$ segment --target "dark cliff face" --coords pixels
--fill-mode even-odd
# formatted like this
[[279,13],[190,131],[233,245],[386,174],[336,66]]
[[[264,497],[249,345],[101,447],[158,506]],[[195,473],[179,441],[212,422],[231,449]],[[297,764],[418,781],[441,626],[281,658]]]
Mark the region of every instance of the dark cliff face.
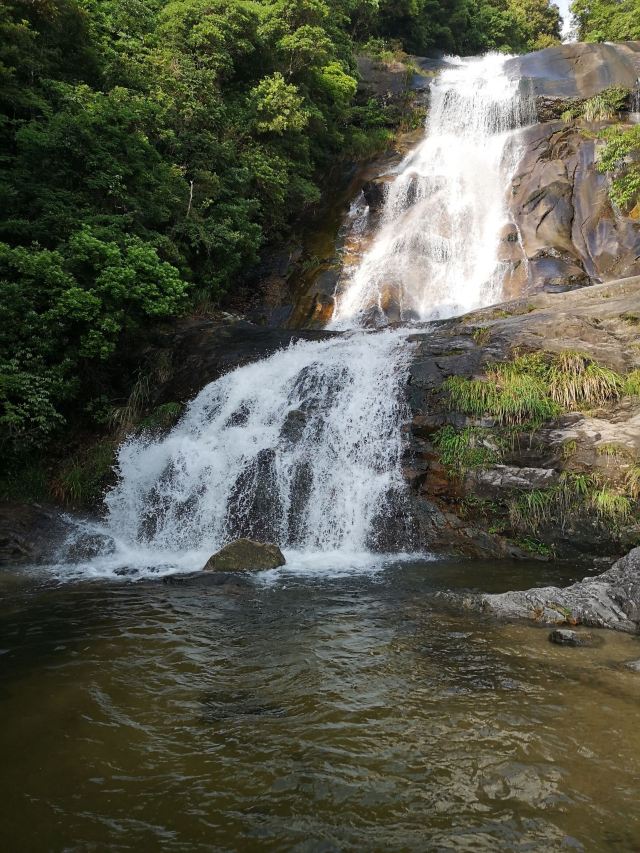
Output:
[[[513,361],[519,354],[545,353],[545,359],[564,352],[585,354],[599,366],[624,376],[640,367],[640,277],[569,293],[534,295],[439,324],[433,331],[415,336],[416,349],[411,371],[408,396],[413,418],[409,427],[405,473],[412,493],[411,510],[421,545],[436,551],[450,551],[470,556],[572,556],[621,553],[639,538],[637,493],[629,500],[630,514],[620,518],[592,511],[588,504],[600,489],[606,497],[623,490],[640,457],[640,397],[622,394],[595,406],[570,406],[539,423],[508,429],[490,414],[469,416],[452,404],[445,385],[452,377],[463,380],[485,379],[494,364]],[[570,511],[564,512],[562,490],[567,482],[582,484],[589,490]],[[447,464],[444,430],[459,443]],[[526,507],[540,499],[540,518],[526,518]],[[458,441],[471,438],[471,453],[465,454]],[[513,511],[524,504],[525,515]]]

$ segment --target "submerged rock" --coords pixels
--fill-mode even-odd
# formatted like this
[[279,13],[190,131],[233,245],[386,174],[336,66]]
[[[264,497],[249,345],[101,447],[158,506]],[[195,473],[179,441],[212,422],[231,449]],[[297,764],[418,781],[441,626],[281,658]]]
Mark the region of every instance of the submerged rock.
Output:
[[204,566],[202,571],[231,572],[256,571],[277,568],[285,564],[285,559],[278,546],[272,543],[263,543],[248,539],[239,539],[228,544],[210,558]]
[[553,644],[568,646],[583,646],[591,644],[592,638],[592,634],[580,634],[575,631],[567,629],[556,629],[549,634],[549,639]]

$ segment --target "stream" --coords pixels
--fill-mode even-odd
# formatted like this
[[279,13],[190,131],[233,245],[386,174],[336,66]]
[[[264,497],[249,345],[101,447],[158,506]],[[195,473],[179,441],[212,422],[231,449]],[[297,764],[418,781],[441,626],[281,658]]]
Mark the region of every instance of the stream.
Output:
[[395,563],[338,577],[333,572],[283,573],[228,591],[167,584],[90,581],[55,586],[41,577],[3,575],[0,635],[3,849],[14,851],[227,851],[242,850],[349,851],[372,850],[637,851],[640,845],[640,710],[637,674],[623,671],[620,661],[640,654],[638,639],[606,632],[602,648],[564,649],[548,642],[547,631],[519,625],[499,626],[476,615],[451,612],[438,600],[438,591],[479,587],[493,591],[574,580],[582,571],[543,565],[442,562]]

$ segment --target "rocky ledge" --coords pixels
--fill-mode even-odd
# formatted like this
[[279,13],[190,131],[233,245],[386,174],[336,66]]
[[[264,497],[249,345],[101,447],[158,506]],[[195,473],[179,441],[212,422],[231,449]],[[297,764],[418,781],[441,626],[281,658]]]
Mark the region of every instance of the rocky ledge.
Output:
[[498,556],[550,558],[618,556],[640,542],[640,276],[562,294],[538,294],[436,324],[425,333],[413,335],[414,351],[407,388],[410,413],[405,470],[411,493],[409,512],[418,546],[475,557]]

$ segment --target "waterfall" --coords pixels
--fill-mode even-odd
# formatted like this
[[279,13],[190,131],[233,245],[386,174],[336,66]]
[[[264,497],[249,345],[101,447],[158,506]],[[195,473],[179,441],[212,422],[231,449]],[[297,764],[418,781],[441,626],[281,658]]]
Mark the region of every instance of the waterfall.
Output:
[[[372,330],[396,318],[406,323],[449,316],[499,300],[502,271],[496,257],[501,228],[506,221],[505,190],[518,155],[513,132],[531,115],[526,100],[520,97],[518,84],[504,75],[504,56],[491,55],[479,60],[456,60],[433,85],[431,108],[423,141],[402,161],[389,185],[380,222],[360,263],[340,280],[331,328],[340,333],[319,342],[299,342],[260,361],[239,368],[206,386],[190,405],[180,422],[166,437],[133,436],[119,449],[118,483],[107,496],[104,521],[81,524],[63,560],[67,569],[75,548],[75,568],[90,574],[106,575],[126,569],[156,570],[198,569],[217,548],[240,536],[276,541],[294,564],[315,559],[371,563],[370,551],[409,549],[408,537],[390,535],[403,524],[402,423],[409,419],[403,396],[411,350],[410,327]],[[367,212],[355,205],[351,218],[354,233],[363,228]],[[86,555],[87,542],[94,549],[91,558]]]
[[205,387],[188,408],[180,423],[164,439],[132,438],[119,449],[119,484],[106,496],[107,521],[80,528],[80,538],[89,533],[100,545],[91,569],[100,575],[123,566],[199,568],[215,550],[230,540],[243,536],[278,542],[285,549],[298,553],[335,552],[352,561],[378,548],[400,506],[403,484],[400,469],[402,442],[399,424],[407,418],[401,392],[411,350],[406,344],[407,331],[386,331],[375,333],[353,333],[319,342],[298,342],[264,360],[239,368]]
[[497,257],[502,227],[508,223],[505,189],[521,155],[513,130],[534,119],[533,99],[522,95],[519,81],[509,79],[504,72],[505,55],[490,54],[480,59],[463,60],[444,71],[431,87],[431,102],[425,136],[419,145],[407,155],[397,169],[395,179],[387,184],[386,196],[377,233],[358,266],[346,270],[338,284],[332,329],[394,321],[422,321],[452,316],[499,301],[504,270]]

